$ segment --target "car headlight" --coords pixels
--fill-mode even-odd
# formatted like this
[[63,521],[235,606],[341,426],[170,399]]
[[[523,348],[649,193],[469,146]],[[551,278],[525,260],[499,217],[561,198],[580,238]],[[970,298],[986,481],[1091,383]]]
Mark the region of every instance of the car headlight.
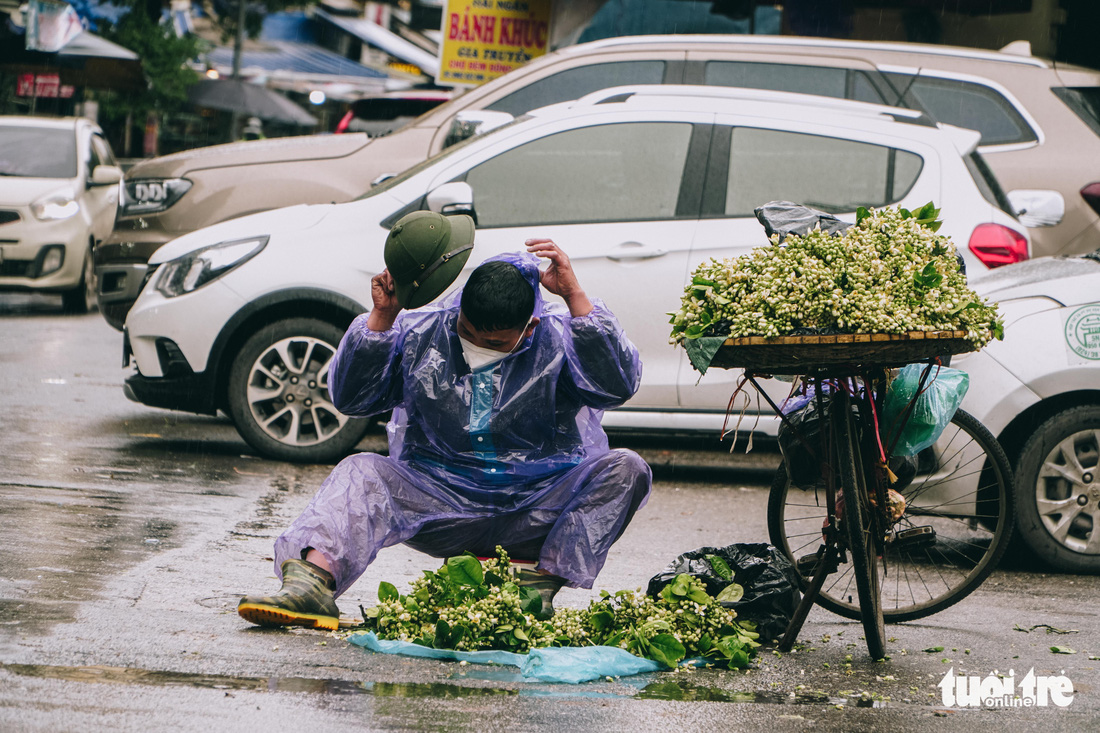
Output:
[[218,278],[244,263],[262,250],[269,240],[268,235],[220,243],[197,250],[162,265],[155,287],[163,295],[170,298],[189,293]]
[[192,187],[192,182],[182,178],[173,179],[140,179],[128,180],[124,182],[122,200],[120,204],[119,216],[134,216],[161,212],[171,207]]
[[76,215],[80,210],[80,204],[69,190],[50,194],[39,199],[31,204],[30,208],[35,217],[44,221],[63,220]]

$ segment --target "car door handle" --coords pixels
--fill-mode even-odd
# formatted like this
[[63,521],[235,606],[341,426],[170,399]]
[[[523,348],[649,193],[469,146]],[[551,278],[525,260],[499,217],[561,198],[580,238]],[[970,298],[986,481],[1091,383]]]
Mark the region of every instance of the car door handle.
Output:
[[634,259],[650,259],[664,256],[668,254],[668,250],[659,248],[652,248],[637,242],[624,242],[611,254],[607,255],[608,259],[615,261]]

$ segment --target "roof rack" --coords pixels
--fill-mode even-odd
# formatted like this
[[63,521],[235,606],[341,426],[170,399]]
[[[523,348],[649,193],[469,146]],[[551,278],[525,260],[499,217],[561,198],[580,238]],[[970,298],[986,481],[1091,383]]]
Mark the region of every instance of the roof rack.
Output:
[[573,108],[615,103],[625,103],[637,98],[657,98],[684,97],[718,99],[772,103],[831,110],[846,114],[874,117],[888,116],[896,121],[927,126],[935,126],[935,122],[922,111],[844,99],[799,93],[737,87],[692,85],[632,85],[606,88],[581,97],[568,105]]
[[749,45],[809,48],[815,47],[861,49],[938,55],[1018,64],[1047,69],[1049,65],[1045,60],[1029,55],[1019,55],[1023,48],[1013,43],[998,51],[973,48],[913,43],[868,41],[791,36],[734,34],[686,34],[682,35],[644,35],[607,38],[567,47],[560,50],[582,52],[596,48],[635,45],[649,43],[665,43],[680,46],[691,44],[724,44],[735,43]]

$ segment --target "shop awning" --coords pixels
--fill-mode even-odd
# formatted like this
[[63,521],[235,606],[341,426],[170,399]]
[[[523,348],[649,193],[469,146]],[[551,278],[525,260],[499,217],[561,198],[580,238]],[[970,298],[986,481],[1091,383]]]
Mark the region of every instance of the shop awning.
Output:
[[86,31],[79,34],[56,52],[31,51],[14,44],[0,44],[0,70],[12,73],[59,73],[62,84],[95,88],[109,88],[119,90],[145,89],[147,83],[144,77],[139,57],[134,52]]
[[[242,51],[241,70],[248,76],[260,72],[277,75],[314,77],[319,81],[326,76],[330,82],[339,79],[362,81],[376,79],[381,90],[388,75],[383,71],[365,66],[316,45],[283,41],[266,41],[261,49],[246,49]],[[210,51],[207,58],[222,73],[228,75],[233,63],[233,48],[225,46],[219,46]]]
[[438,57],[372,21],[364,18],[354,18],[335,15],[316,8],[313,13],[314,18],[327,22],[357,38],[361,41],[385,52],[396,58],[419,67],[426,75],[434,77],[438,75],[439,67]]

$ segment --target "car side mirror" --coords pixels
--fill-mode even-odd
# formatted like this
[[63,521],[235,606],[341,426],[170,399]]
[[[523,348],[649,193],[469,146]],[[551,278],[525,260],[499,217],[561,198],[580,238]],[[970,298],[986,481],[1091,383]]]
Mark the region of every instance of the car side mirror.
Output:
[[476,224],[477,218],[474,206],[472,187],[466,182],[451,182],[439,186],[427,194],[428,210],[445,215],[464,214],[471,216]]
[[446,148],[471,137],[482,134],[513,121],[513,116],[507,113],[487,110],[478,110],[459,112],[452,121],[443,145]]
[[118,166],[104,165],[98,165],[93,169],[89,185],[100,186],[117,184],[123,177],[123,172]]
[[1014,209],[1014,213],[1023,225],[1030,228],[1055,226],[1061,222],[1065,213],[1065,201],[1061,193],[1051,190],[1030,190],[1020,189],[1008,192],[1007,196]]

